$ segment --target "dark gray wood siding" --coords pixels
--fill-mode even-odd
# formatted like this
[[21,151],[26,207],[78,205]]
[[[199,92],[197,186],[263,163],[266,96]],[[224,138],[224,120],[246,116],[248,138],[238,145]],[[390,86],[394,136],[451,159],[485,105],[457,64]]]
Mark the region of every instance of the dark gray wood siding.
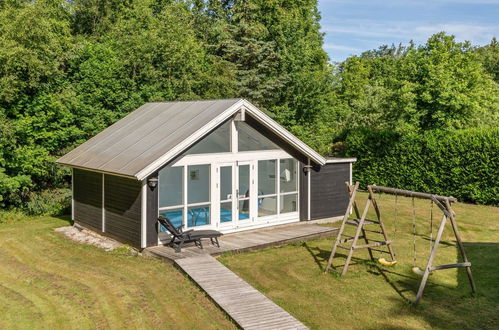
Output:
[[141,244],[141,182],[136,180],[110,175],[105,175],[105,233],[119,240],[140,248]]
[[102,174],[94,172],[77,169],[73,169],[73,188],[74,210],[74,221],[92,227],[92,229],[100,231],[102,228]]
[[[156,246],[158,243],[157,220],[158,216],[158,206],[159,190],[159,186],[153,188],[147,187],[147,209],[146,232],[146,241],[147,247],[152,246]],[[150,178],[155,177],[153,178],[158,178],[158,173],[154,173]]]
[[299,213],[300,221],[304,221],[308,220],[308,177],[309,173],[304,173],[304,164],[302,163],[298,163],[300,164],[299,169],[299,181],[299,190],[300,188],[299,195],[300,200],[299,203]]
[[350,163],[335,163],[331,164],[327,164],[319,168],[317,167],[312,170],[311,175],[311,219],[316,219],[334,217],[344,215],[349,200],[345,182],[350,181]]

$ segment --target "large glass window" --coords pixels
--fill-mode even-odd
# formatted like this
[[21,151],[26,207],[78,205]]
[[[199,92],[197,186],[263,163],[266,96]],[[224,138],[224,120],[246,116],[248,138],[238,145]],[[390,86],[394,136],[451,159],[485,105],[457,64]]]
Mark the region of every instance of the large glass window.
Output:
[[298,194],[297,175],[297,171],[298,165],[296,160],[290,158],[288,159],[281,159],[279,162],[279,167],[280,177],[279,181],[280,199],[280,208],[279,213],[297,212],[297,198]]
[[191,166],[187,166],[187,198],[188,202],[187,219],[187,223],[188,227],[206,225],[210,224],[210,165],[193,165]]
[[230,120],[216,129],[204,138],[202,139],[185,152],[185,155],[192,154],[219,153],[222,152],[231,152],[231,125]]
[[[177,227],[182,225],[184,221],[183,212],[183,187],[184,167],[167,167],[159,172],[159,201],[160,215],[167,218]],[[166,231],[166,228],[161,226],[159,231]]]
[[273,215],[277,213],[277,191],[276,186],[277,182],[276,178],[277,164],[277,160],[262,160],[258,162],[258,216],[261,217],[262,216]]
[[287,213],[297,211],[298,191],[297,171],[298,165],[296,159],[288,158],[290,159],[270,160],[263,160],[258,162],[258,216],[261,217],[263,216]]
[[[185,224],[189,227],[211,224],[210,210],[211,212],[210,195],[210,165],[194,165],[190,166],[166,167],[159,172],[159,214],[170,219],[175,226],[184,226]],[[160,226],[160,231],[167,231],[164,227]],[[187,201],[183,198],[187,192]],[[187,187],[187,191],[183,190]]]
[[271,150],[275,150],[280,148],[276,144],[266,137],[264,136],[251,126],[244,122],[237,121],[235,122],[236,128],[238,132],[238,150],[241,151]]
[[193,165],[191,166],[187,166],[187,180],[188,204],[203,203],[210,201],[210,165]]
[[159,188],[160,207],[168,207],[175,206],[183,204],[183,167],[167,167],[159,172],[159,179],[160,183]]

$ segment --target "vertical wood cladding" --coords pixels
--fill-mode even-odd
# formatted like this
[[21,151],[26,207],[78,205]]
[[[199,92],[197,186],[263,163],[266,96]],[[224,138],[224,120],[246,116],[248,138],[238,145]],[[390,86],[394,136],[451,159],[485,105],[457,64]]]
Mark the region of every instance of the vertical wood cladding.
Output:
[[[147,242],[146,243],[147,247],[152,246],[156,246],[158,243],[158,234],[157,227],[158,209],[159,185],[153,189],[147,186],[147,209],[146,232],[146,238]],[[158,173],[154,173],[151,177],[158,178]]]
[[91,226],[96,230],[102,230],[102,174],[94,172],[77,169],[73,169],[73,188],[74,210],[74,221]]
[[349,199],[345,184],[345,182],[350,181],[350,163],[334,163],[332,164],[327,164],[319,168],[314,169],[311,173],[311,219],[316,219],[334,217],[344,215]]
[[300,221],[304,221],[308,220],[308,175],[310,175],[310,173],[304,173],[303,168],[304,170],[304,164],[302,163],[298,163],[300,164],[299,169],[299,190],[300,188],[299,195],[300,200],[299,205],[299,213]]
[[105,175],[105,233],[127,243],[137,247],[141,247],[141,182],[131,179],[109,175]]

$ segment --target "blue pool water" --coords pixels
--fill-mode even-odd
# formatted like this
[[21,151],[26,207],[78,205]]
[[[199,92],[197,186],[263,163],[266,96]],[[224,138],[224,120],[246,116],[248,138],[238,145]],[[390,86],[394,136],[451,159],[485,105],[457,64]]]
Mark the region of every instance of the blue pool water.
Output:
[[[209,207],[203,207],[199,208],[188,208],[188,214],[187,221],[188,227],[192,227],[205,225],[210,223],[210,211]],[[173,225],[176,227],[180,226],[182,223],[182,210],[174,210],[170,211],[166,211],[160,212],[160,215],[169,218]],[[232,211],[228,209],[221,209],[220,219],[221,223],[224,223],[232,221]],[[248,214],[240,213],[238,218],[241,220],[249,219]],[[160,231],[163,232],[168,231],[162,226],[160,226]]]

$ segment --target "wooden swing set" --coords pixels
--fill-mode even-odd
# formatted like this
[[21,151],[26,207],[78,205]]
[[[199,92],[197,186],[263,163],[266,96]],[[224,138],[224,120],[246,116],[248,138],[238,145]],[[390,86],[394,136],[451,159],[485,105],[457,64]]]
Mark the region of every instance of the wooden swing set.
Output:
[[[342,275],[346,274],[354,252],[358,250],[367,248],[371,259],[378,262],[384,266],[392,266],[397,263],[393,249],[382,220],[380,208],[375,197],[375,192],[381,192],[395,195],[395,222],[397,222],[397,200],[398,196],[412,197],[414,248],[413,266],[412,271],[422,277],[414,304],[418,304],[423,294],[428,278],[434,271],[438,270],[462,267],[466,268],[467,274],[473,294],[477,290],[472,276],[471,265],[467,258],[455,218],[456,214],[451,207],[451,202],[457,202],[456,198],[387,187],[372,185],[368,185],[368,199],[361,215],[355,199],[359,185],[358,181],[354,186],[346,182],[347,189],[350,197],[346,211],[332,248],[325,272],[334,269],[333,262],[338,249],[344,249],[348,251],[347,257],[340,273]],[[430,230],[430,253],[424,270],[416,266],[416,220],[414,198],[429,199],[431,203]],[[433,262],[447,222],[451,224],[463,262],[458,263],[433,266]],[[433,242],[433,205],[437,206],[443,214],[436,236]],[[344,235],[344,231],[347,225],[356,226],[355,236]],[[376,214],[376,219],[366,219],[371,204]],[[372,239],[368,237],[368,232],[371,237],[375,234],[382,235],[380,239]],[[390,261],[383,258],[383,253],[390,255]],[[374,258],[374,252],[380,252],[379,258]],[[356,215],[354,219],[349,219],[352,212]],[[344,244],[351,242],[349,246]],[[386,245],[387,250],[383,250]],[[374,225],[378,228],[373,229]]]

